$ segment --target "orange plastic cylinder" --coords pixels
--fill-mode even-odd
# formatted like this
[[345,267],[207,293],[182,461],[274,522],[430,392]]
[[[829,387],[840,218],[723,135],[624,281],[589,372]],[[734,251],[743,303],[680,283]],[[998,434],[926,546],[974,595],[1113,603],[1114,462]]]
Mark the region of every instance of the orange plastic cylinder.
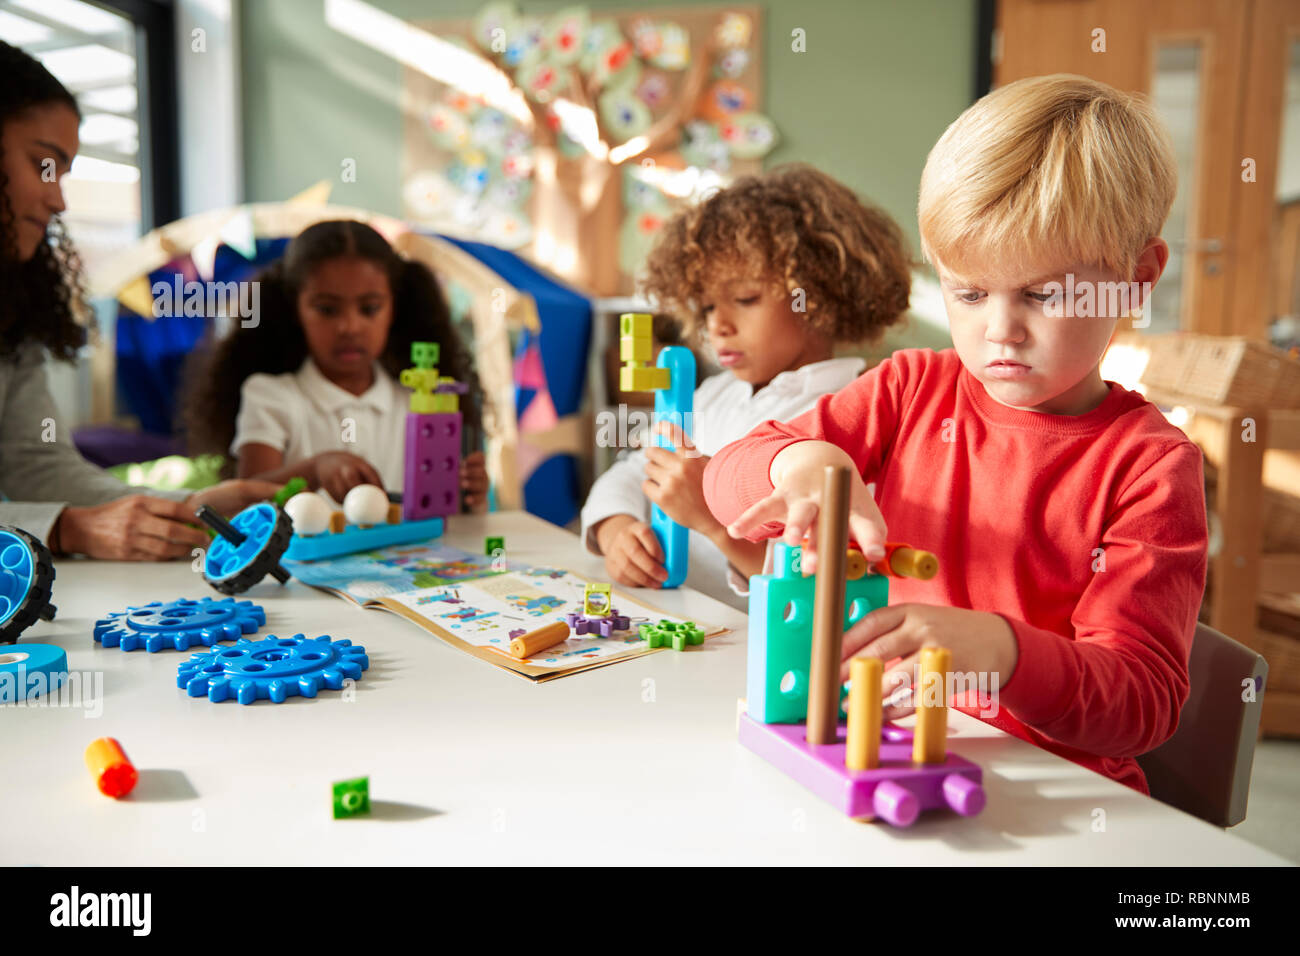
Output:
[[138,782],[138,774],[116,739],[105,737],[93,741],[85,751],[85,762],[101,793],[114,798],[119,798],[129,793]]

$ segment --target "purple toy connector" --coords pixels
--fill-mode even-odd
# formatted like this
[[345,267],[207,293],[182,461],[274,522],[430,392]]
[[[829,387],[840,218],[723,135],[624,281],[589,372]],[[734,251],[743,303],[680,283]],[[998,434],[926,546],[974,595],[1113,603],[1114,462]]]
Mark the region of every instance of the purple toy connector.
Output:
[[743,745],[850,817],[865,819],[878,818],[900,828],[911,825],[921,811],[948,808],[963,816],[977,815],[986,803],[981,767],[949,751],[943,763],[925,764],[912,762],[911,731],[888,724],[883,728],[877,769],[854,771],[845,768],[845,725],[840,723],[835,744],[811,745],[805,741],[805,724],[761,724],[745,714],[740,716],[739,739]]
[[630,618],[619,613],[617,609],[611,609],[609,616],[590,616],[577,612],[566,613],[565,619],[574,634],[580,635],[587,634],[598,634],[603,638],[611,637],[614,632],[630,630]]

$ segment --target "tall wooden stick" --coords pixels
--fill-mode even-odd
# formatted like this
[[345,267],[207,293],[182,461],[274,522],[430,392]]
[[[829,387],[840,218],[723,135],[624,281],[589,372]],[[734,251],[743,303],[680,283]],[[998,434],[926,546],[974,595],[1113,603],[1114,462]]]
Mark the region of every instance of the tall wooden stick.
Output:
[[831,744],[836,742],[840,707],[840,674],[844,613],[848,507],[850,491],[850,472],[846,466],[826,466],[817,537],[818,570],[816,574],[806,738],[809,744]]

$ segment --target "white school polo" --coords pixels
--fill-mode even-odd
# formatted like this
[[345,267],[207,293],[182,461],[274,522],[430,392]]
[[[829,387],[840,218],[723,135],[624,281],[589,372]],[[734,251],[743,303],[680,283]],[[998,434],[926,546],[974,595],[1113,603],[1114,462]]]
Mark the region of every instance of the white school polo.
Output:
[[358,397],[327,380],[309,356],[296,372],[273,375],[259,373],[251,375],[243,384],[231,454],[237,456],[243,444],[258,443],[282,450],[285,465],[328,451],[346,451],[363,458],[378,470],[386,490],[401,492],[403,479],[405,414],[410,392],[392,379],[377,362],[373,367],[375,380],[370,388]]

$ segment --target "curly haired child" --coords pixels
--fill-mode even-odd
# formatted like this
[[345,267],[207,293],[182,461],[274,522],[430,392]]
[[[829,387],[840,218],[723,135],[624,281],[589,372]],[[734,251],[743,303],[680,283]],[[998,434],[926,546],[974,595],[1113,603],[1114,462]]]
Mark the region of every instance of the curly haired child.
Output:
[[[187,378],[197,384],[186,397],[184,413],[191,453],[233,454],[239,475],[283,482],[298,475],[339,502],[353,486],[365,483],[401,490],[407,391],[396,382],[402,369],[410,366],[411,344],[419,340],[439,343],[441,373],[472,385],[462,402],[467,436],[477,433],[480,418],[469,353],[459,339],[435,277],[425,265],[400,257],[377,231],[360,222],[343,220],[314,223],[291,241],[282,258],[259,275],[260,310],[257,322],[240,326],[200,354]],[[461,460],[465,507],[479,511],[486,507],[487,478],[482,452],[474,451]]]
[[[1175,195],[1176,165],[1167,134],[1147,101],[1081,76],[1053,75],[1015,81],[982,98],[954,121],[930,153],[920,184],[919,221],[924,250],[939,275],[955,349],[903,349],[790,424],[768,423],[713,457],[704,480],[709,505],[733,534],[757,540],[779,534],[796,545],[816,521],[824,466],[839,463],[853,469],[850,532],[871,556],[890,537],[938,553],[941,572],[928,582],[900,577],[891,586],[891,605],[867,614],[845,634],[843,653],[891,660],[885,679],[905,693],[921,646],[948,646],[954,674],[980,675],[979,686],[1000,687],[996,695],[956,693],[956,707],[1145,793],[1146,781],[1135,759],[1172,736],[1188,691],[1188,658],[1205,584],[1208,541],[1201,452],[1140,395],[1101,378],[1099,365],[1120,315],[1142,305],[1167,263],[1168,247],[1159,236]],[[886,708],[886,720],[911,711],[906,701]],[[806,547],[803,567],[814,571],[817,555]],[[877,482],[879,506],[867,491],[867,481]]]
[[669,428],[676,451],[652,447],[624,453],[596,482],[582,511],[583,536],[589,550],[603,555],[610,578],[628,586],[658,587],[666,576],[661,549],[647,521],[652,502],[690,530],[690,586],[740,607],[727,578],[730,564],[734,586],[762,568],[764,547],[730,538],[705,504],[702,481],[709,457],[765,420],[790,418],[809,408],[818,396],[845,386],[863,371],[862,358],[834,358],[834,347],[875,339],[907,311],[910,289],[910,262],[899,227],[885,213],[863,202],[847,187],[808,165],[794,164],[742,179],[670,220],[648,259],[642,289],[660,308],[681,320],[691,336],[708,344],[724,371],[702,382],[694,397],[693,445]]

